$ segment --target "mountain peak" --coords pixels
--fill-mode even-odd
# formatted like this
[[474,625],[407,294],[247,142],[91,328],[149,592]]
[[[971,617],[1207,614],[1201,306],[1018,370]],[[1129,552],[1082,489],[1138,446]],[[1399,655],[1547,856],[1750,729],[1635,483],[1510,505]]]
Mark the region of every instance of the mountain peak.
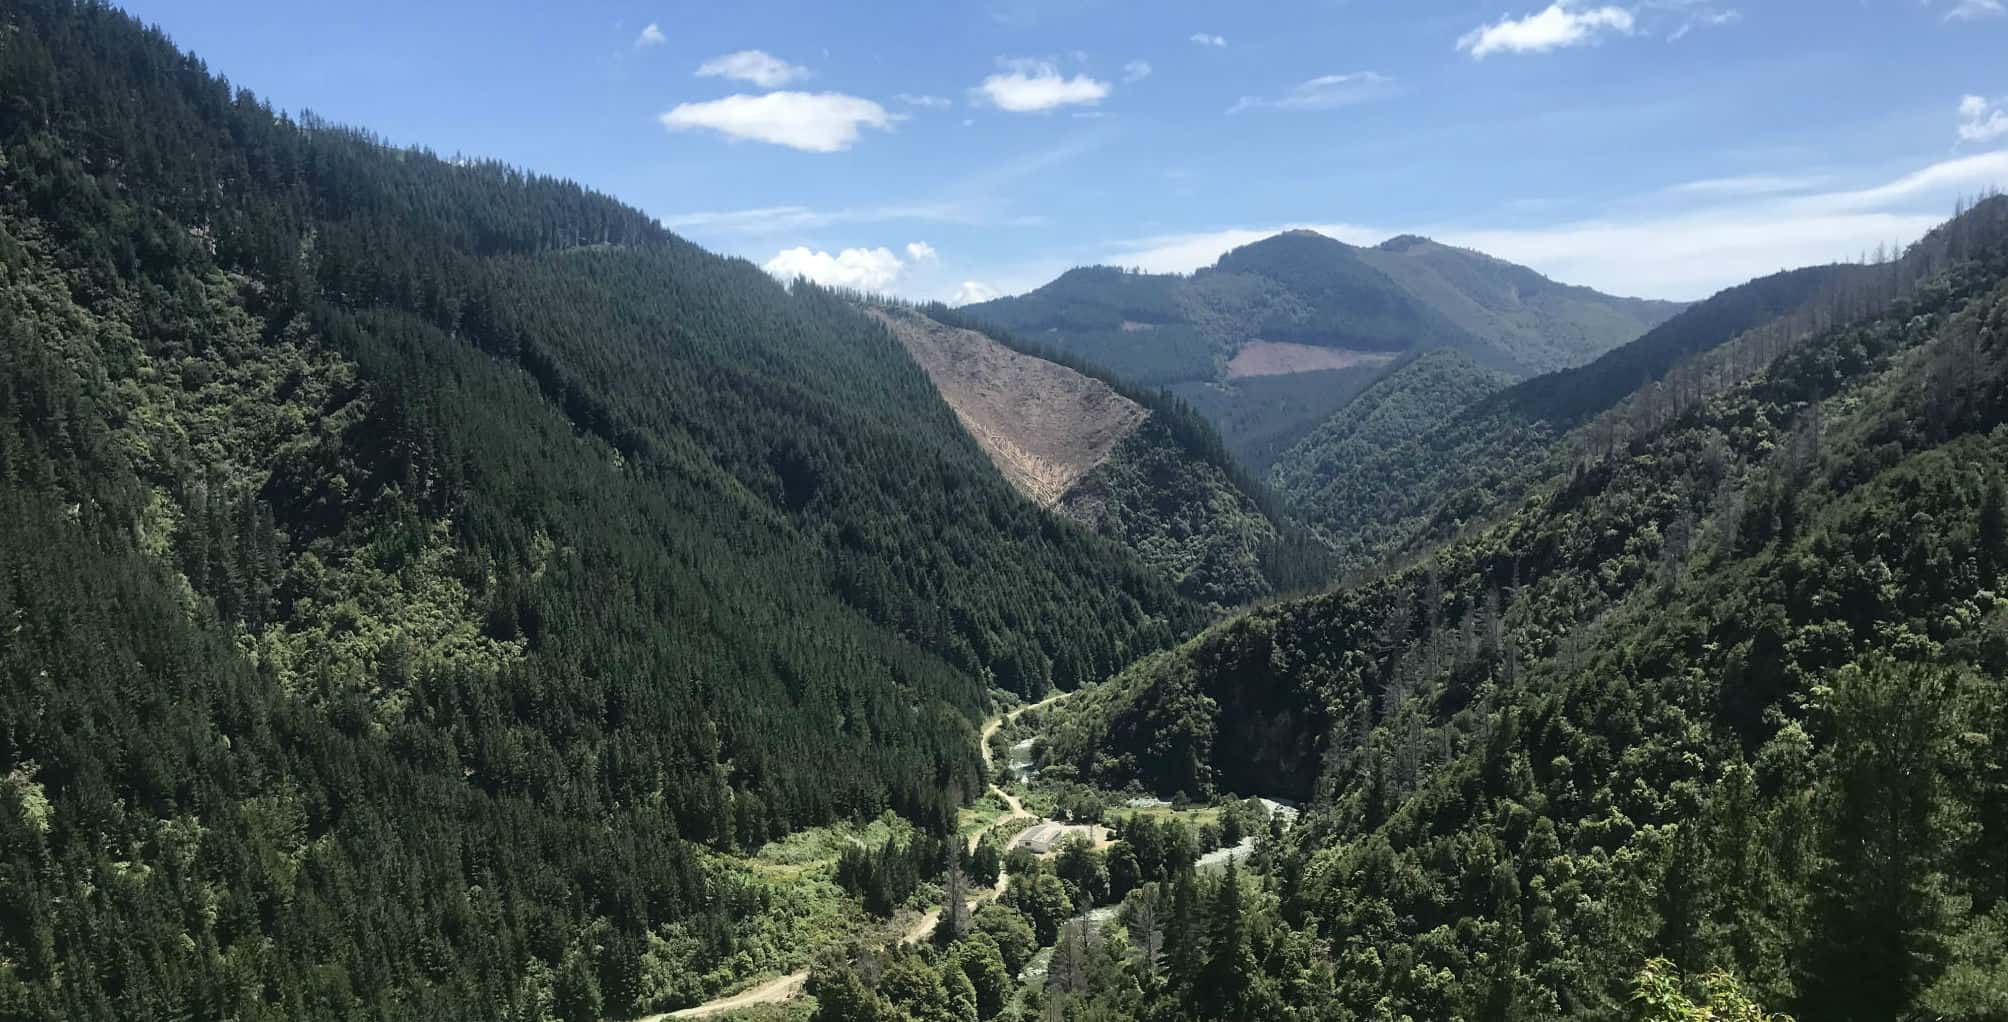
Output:
[[1431,239],[1420,235],[1410,234],[1404,234],[1389,239],[1375,247],[1381,251],[1393,253],[1401,253],[1406,252],[1416,247],[1433,243]]

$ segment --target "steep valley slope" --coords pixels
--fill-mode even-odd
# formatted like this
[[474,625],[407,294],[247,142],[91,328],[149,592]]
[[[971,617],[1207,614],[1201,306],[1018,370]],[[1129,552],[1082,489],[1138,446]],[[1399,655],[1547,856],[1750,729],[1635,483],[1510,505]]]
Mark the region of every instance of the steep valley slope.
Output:
[[[948,324],[921,310],[876,305],[869,309],[909,351],[964,426],[1013,486],[1028,498],[1122,545],[1170,581],[1183,595],[1211,607],[1233,607],[1264,597],[1300,578],[1279,572],[1286,538],[1300,534],[1265,502],[1267,494],[1235,469],[1209,428],[1187,411],[1151,393],[1102,378],[1010,346],[975,329]],[[1320,559],[1292,556],[1298,572],[1313,570]]]
[[1209,612],[1121,547],[1019,497],[883,326],[840,297],[698,249],[634,209],[565,181],[395,146],[367,132],[280,113],[107,4],[20,0],[0,5],[0,1017],[31,1019],[600,1019],[687,1006],[743,974],[796,965],[771,932],[773,888],[721,861],[802,829],[894,813],[941,832],[985,782],[974,731],[999,687],[1029,699],[1096,679],[1202,624]]
[[[1048,752],[1087,778],[1167,792],[1281,792],[1311,805],[1273,863],[1282,918],[1311,925],[1341,965],[1327,992],[1341,1017],[1624,1018],[1647,976],[1697,977],[1807,1019],[1990,1019],[2008,1007],[2008,689],[2008,213],[1999,197],[1946,224],[1894,262],[1852,268],[1811,307],[1732,294],[1736,320],[1759,305],[1775,311],[1734,341],[1682,361],[1679,388],[1647,384],[1579,427],[1581,460],[1541,479],[1494,522],[1356,585],[1241,615],[1073,700]],[[1174,983],[1170,999],[1205,993]]]
[[1147,419],[1147,411],[1104,384],[1065,367],[1008,348],[976,332],[948,327],[909,309],[872,308],[870,313],[883,321],[928,376],[956,416],[1010,483],[1026,496],[1047,509],[1060,505],[1080,479],[1104,463],[1120,442]]

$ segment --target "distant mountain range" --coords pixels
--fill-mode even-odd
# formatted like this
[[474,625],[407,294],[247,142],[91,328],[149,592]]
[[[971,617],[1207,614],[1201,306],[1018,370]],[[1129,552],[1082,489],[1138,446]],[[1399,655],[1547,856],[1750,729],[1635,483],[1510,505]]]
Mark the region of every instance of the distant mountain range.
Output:
[[1207,414],[1245,465],[1259,472],[1407,352],[1449,348],[1465,353],[1478,366],[1517,378],[1583,364],[1664,322],[1685,307],[1678,303],[1615,297],[1549,280],[1531,269],[1410,235],[1363,249],[1308,231],[1291,231],[1239,248],[1192,275],[1154,275],[1101,266],[1077,269],[1030,293],[966,307],[965,315],[1033,338],[1143,384],[1170,388]]

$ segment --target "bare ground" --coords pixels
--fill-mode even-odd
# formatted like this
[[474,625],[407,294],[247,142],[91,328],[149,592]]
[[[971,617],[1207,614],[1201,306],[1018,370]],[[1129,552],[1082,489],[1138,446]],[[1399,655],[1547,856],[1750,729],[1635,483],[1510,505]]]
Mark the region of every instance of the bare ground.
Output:
[[1228,378],[1280,375],[1372,365],[1385,365],[1396,357],[1393,353],[1371,352],[1260,340],[1254,340],[1246,343],[1226,366]]
[[1079,479],[1103,463],[1117,444],[1147,418],[1147,411],[1102,383],[1070,369],[1011,350],[977,332],[944,326],[916,313],[900,310],[872,309],[928,375],[961,422],[1011,484],[1042,507],[1054,507]]

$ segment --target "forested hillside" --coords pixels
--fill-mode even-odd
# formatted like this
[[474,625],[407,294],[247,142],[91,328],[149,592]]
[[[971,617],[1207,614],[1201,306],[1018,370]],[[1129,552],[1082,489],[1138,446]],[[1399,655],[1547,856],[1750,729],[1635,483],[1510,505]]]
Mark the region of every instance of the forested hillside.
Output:
[[[1360,466],[1373,465],[1390,468],[1388,452],[1407,448],[1413,441],[1446,425],[1464,410],[1507,386],[1507,376],[1481,367],[1460,352],[1445,348],[1419,354],[1392,368],[1361,395],[1278,458],[1270,473],[1270,481],[1293,506],[1315,510],[1343,497],[1334,480],[1356,478]],[[1406,489],[1392,480],[1380,485],[1389,491]],[[1346,538],[1363,546],[1365,538],[1351,532]]]
[[[1095,387],[1137,411],[1137,417],[1121,416],[1127,431],[1081,471],[1052,473],[1065,482],[1045,488],[1056,511],[1111,539],[1173,583],[1181,595],[1217,612],[1281,593],[1311,591],[1330,582],[1334,564],[1326,544],[1285,512],[1280,498],[1236,461],[1217,432],[1195,409],[1167,390],[1138,385],[1076,356],[968,320],[945,306],[933,305],[917,311],[885,310],[897,323],[931,323],[937,343],[951,346],[930,359],[929,371],[978,440],[1004,461],[1045,461],[1031,450],[1086,448],[1084,435],[1095,432],[1094,413],[1067,412],[1069,384]],[[985,345],[995,345],[1033,363],[1034,375],[986,368]],[[1072,378],[1056,385],[1029,384],[1028,376],[1054,373]],[[1038,438],[1058,428],[1059,443]],[[994,405],[995,414],[982,416],[981,405]],[[1054,416],[1075,420],[1055,424]]]
[[[1188,276],[1142,274],[1103,267],[1075,269],[1033,292],[967,307],[965,314],[1106,367],[1138,384],[1174,387],[1206,413],[1250,472],[1265,474],[1276,457],[1340,408],[1393,354],[1447,347],[1464,352],[1483,366],[1519,377],[1582,364],[1654,327],[1680,310],[1679,304],[1618,298],[1555,283],[1523,267],[1415,237],[1400,237],[1373,248],[1358,248],[1309,231],[1291,231],[1226,253],[1215,265]],[[1286,360],[1280,369],[1245,365],[1252,353]]]
[[[1668,405],[1727,373],[1695,361],[1696,356],[1726,348],[1747,361],[1763,354],[1731,344],[1760,330],[1792,330],[1857,311],[1875,276],[1863,267],[1838,265],[1786,272],[1730,288],[1583,367],[1538,376],[1459,407],[1436,401],[1436,416],[1387,444],[1342,447],[1343,456],[1326,455],[1323,449],[1353,433],[1345,414],[1282,459],[1275,480],[1301,518],[1321,531],[1339,552],[1343,566],[1353,571],[1443,541],[1508,509],[1541,482],[1566,469],[1586,448],[1607,449],[1631,427],[1627,416],[1610,416],[1593,438],[1582,431],[1631,400]],[[1428,390],[1448,396],[1472,392],[1473,388],[1438,380]]]
[[[1304,1004],[1332,1017],[1620,1019],[1690,994],[1726,1006],[1743,998],[1808,1019],[2000,1019],[2008,1006],[2008,601],[2008,199],[1994,198],[1959,217],[1894,262],[1855,269],[1845,295],[1679,366],[1680,386],[1636,398],[1601,427],[1583,462],[1548,479],[1496,524],[1376,580],[1236,618],[1071,703],[1050,753],[1100,783],[1196,793],[1219,789],[1308,799],[1307,817],[1279,843],[1256,902],[1221,895],[1243,948],[1241,1017],[1270,1017]],[[1138,990],[1136,1017],[1197,1017],[1205,990],[1172,975]],[[1280,952],[1296,939],[1322,943],[1327,969]]]
[[393,146],[364,132],[277,113],[121,14],[94,3],[22,0],[0,7],[0,723],[0,1018],[598,1018],[663,1007],[692,971],[756,966],[743,932],[769,893],[712,868],[708,857],[808,825],[895,810],[938,830],[981,781],[972,725],[994,685],[1029,697],[1099,677],[1200,624],[1202,612],[1128,553],[1014,495],[885,330],[839,297],[701,252],[627,207],[563,181]]
[[1553,281],[1530,269],[1480,253],[1409,235],[1356,251],[1361,261],[1387,275],[1407,292],[1470,335],[1502,353],[1510,363],[1500,367],[1498,359],[1476,351],[1473,357],[1488,366],[1535,373],[1551,372],[1583,364],[1683,310],[1682,303],[1617,297]]
[[1341,410],[1389,371],[1389,364],[1372,364],[1339,369],[1255,377],[1219,382],[1190,382],[1171,385],[1168,390],[1213,423],[1236,463],[1258,477],[1309,432]]

